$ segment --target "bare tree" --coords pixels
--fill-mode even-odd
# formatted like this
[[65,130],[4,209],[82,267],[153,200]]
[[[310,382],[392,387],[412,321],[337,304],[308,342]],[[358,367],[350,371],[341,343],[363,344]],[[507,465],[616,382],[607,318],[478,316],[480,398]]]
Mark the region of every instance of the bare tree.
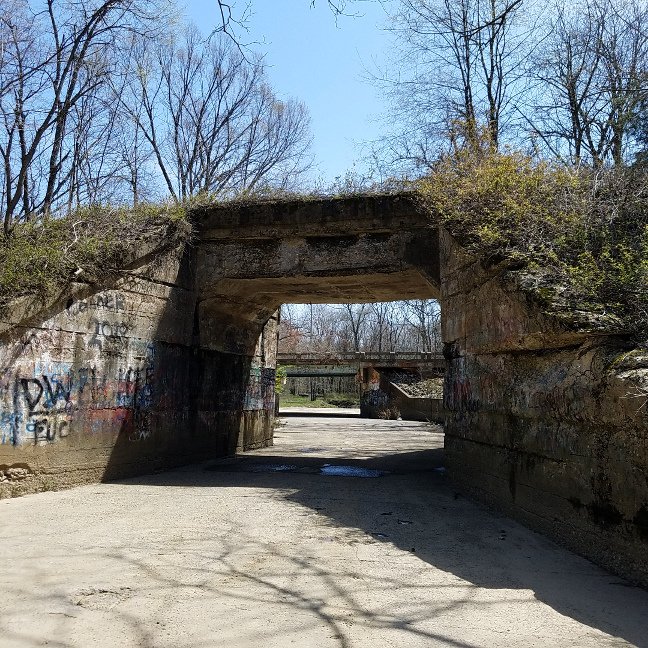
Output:
[[205,41],[191,28],[174,35],[179,22],[165,13],[166,0],[145,3],[140,0],[33,0],[8,0],[0,6],[0,206],[6,236],[17,221],[42,217],[98,202],[133,202],[168,194],[180,200],[204,192],[219,193],[292,185],[307,166],[305,154],[309,144],[308,117],[303,104],[278,99],[267,84],[260,59],[242,55],[230,41],[215,37]]
[[139,3],[135,0],[97,0],[83,3],[72,0],[43,0],[43,3],[10,2],[0,10],[0,37],[2,64],[0,71],[0,118],[2,122],[0,149],[3,177],[2,208],[5,234],[10,231],[15,221],[39,214],[48,215],[58,207],[81,197],[83,191],[90,191],[88,198],[96,194],[101,171],[89,157],[99,142],[110,141],[104,129],[110,121],[100,124],[98,99],[119,58],[117,51],[121,37],[128,32],[142,32],[148,29],[152,16],[161,13],[152,3]]
[[367,322],[369,309],[367,304],[343,304],[340,308],[341,320],[344,324],[346,329],[346,337],[351,343],[354,351],[360,351],[363,345]]
[[160,42],[142,41],[134,45],[132,59],[134,66],[128,75],[127,93],[121,87],[116,94],[150,148],[167,190],[174,199],[181,200],[202,193],[222,194],[226,192],[252,190],[263,184],[284,187],[295,181],[306,168],[305,154],[309,144],[308,115],[303,105],[293,100],[281,101],[276,98],[265,80],[263,66],[258,58],[252,61],[245,57],[228,40],[213,38],[204,41],[195,28],[188,27],[179,38],[172,35]]
[[470,144],[479,138],[480,126],[484,126],[493,147],[497,147],[511,111],[512,89],[521,73],[529,33],[521,28],[521,0],[401,0],[398,11],[391,17],[391,30],[398,44],[398,64],[395,72],[389,71],[378,80],[391,97],[394,108],[389,120],[404,124],[404,128],[381,140],[378,150],[378,158],[386,156],[394,162],[424,170],[431,167],[438,152],[439,144],[450,133],[458,134]]
[[638,0],[584,0],[577,5],[556,7],[557,16],[551,23],[550,36],[543,48],[543,54],[534,58],[534,74],[538,84],[535,118],[529,120],[532,132],[552,155],[574,164],[589,164],[599,167],[609,162],[619,166],[631,157],[634,148],[633,125],[642,104],[648,95],[648,9],[645,2]]
[[441,346],[440,315],[439,303],[434,300],[412,300],[404,302],[400,302],[403,322],[409,330],[410,341],[408,346],[424,351],[439,350]]
[[410,301],[336,305],[318,304],[305,307],[294,306],[282,307],[282,324],[285,328],[285,334],[280,341],[283,349],[295,352],[316,352],[329,353],[339,351],[398,351],[441,350],[440,313],[438,302],[431,300]]
[[[253,11],[253,3],[249,1],[244,2],[242,7],[236,7],[236,0],[217,0],[216,4],[218,13],[217,25],[212,34],[222,34],[229,38],[232,44],[245,56],[247,47],[244,35],[248,28],[248,22]],[[326,0],[329,8],[335,18],[346,15],[355,15],[347,13],[347,6],[362,2],[383,1],[381,0]],[[311,7],[315,7],[317,0],[308,0]]]
[[389,318],[392,307],[390,302],[378,302],[369,305],[370,319],[370,331],[369,344],[376,349],[379,353],[383,351],[386,343],[387,343]]

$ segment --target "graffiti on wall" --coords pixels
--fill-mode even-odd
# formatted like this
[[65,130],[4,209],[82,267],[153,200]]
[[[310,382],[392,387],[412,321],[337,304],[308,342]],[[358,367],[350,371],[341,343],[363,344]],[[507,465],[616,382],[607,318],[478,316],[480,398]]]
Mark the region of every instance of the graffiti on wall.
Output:
[[121,313],[126,311],[126,296],[122,293],[117,291],[113,291],[96,295],[89,299],[76,301],[70,304],[66,311],[69,317],[72,317],[86,312],[99,310],[117,313]]
[[151,344],[151,351],[143,363],[135,366],[119,366],[112,372],[103,372],[95,366],[75,369],[71,367],[53,372],[42,372],[35,369],[26,374],[29,368],[22,366],[14,376],[11,385],[4,385],[4,394],[0,393],[3,409],[0,413],[0,442],[16,444],[51,442],[68,435],[73,418],[82,410],[87,411],[91,420],[95,410],[112,410],[116,421],[123,422],[124,414],[119,410],[129,410],[133,411],[137,438],[145,438],[149,432],[146,413],[152,408],[155,376],[154,354]]
[[274,412],[275,406],[275,391],[276,369],[273,368],[261,367],[253,365],[250,370],[250,377],[245,395],[243,409],[247,411],[262,410],[270,412]]
[[[87,313],[89,330],[85,334],[70,332],[56,320],[45,324],[42,329],[30,331],[12,347],[3,349],[11,366],[0,370],[0,443],[18,445],[29,443],[46,444],[68,436],[76,419],[83,419],[84,426],[94,430],[129,428],[131,439],[143,439],[150,435],[150,410],[153,406],[154,386],[156,379],[155,345],[149,341],[127,336],[133,330],[125,316],[127,299],[122,293],[112,291],[70,304],[64,313],[68,318]],[[66,358],[75,357],[79,339],[83,342],[85,360],[82,367]],[[111,342],[109,355],[105,354],[106,342]]]
[[444,379],[444,408],[452,412],[461,413],[474,412],[480,408],[480,399],[475,391],[474,386],[466,367],[466,359],[463,355],[451,359],[449,363],[449,367]]

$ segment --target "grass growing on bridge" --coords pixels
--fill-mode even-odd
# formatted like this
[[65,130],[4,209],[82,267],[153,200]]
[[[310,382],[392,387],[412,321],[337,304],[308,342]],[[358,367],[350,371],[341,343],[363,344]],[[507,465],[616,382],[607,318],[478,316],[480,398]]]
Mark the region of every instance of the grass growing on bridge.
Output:
[[147,250],[177,245],[191,237],[191,228],[186,218],[186,208],[176,205],[143,205],[135,209],[103,207],[92,207],[81,209],[63,217],[40,220],[18,224],[9,234],[0,239],[0,308],[7,306],[10,301],[22,296],[35,296],[45,301],[59,295],[74,281],[102,286],[108,280]]
[[584,313],[590,313],[600,328],[624,331],[644,341],[648,338],[648,171],[639,168],[593,169],[573,169],[536,160],[517,152],[495,152],[486,144],[481,148],[456,150],[440,159],[433,173],[419,183],[419,194],[433,221],[442,223],[463,246],[481,258],[485,266],[508,273],[549,310],[567,320],[582,321]]
[[[458,149],[440,158],[430,176],[408,186],[408,196],[416,195],[430,214],[431,227],[441,223],[487,267],[510,276],[548,310],[580,327],[587,318],[603,331],[625,331],[641,341],[648,340],[648,170],[636,168],[587,170],[570,168],[535,160],[519,152],[496,152],[485,142],[481,147]],[[9,235],[0,235],[0,309],[22,295],[40,297],[44,302],[62,295],[73,281],[102,286],[145,251],[176,246],[192,237],[191,208],[212,202],[205,196],[189,204],[143,205],[135,209],[90,206],[66,216],[18,224]],[[260,196],[243,195],[234,205],[324,199],[322,195],[299,196],[278,194]],[[376,188],[365,192],[343,191],[334,198],[377,196]],[[387,193],[402,193],[403,185],[389,187]]]

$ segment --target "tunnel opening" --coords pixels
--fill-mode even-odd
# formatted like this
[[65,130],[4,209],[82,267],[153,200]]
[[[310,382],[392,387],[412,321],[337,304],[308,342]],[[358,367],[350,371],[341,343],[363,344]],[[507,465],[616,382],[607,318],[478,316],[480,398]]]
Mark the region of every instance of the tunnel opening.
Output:
[[344,413],[365,418],[406,419],[443,423],[443,381],[445,366],[442,350],[440,305],[435,299],[425,299],[354,303],[308,303],[282,305],[277,335],[277,412],[281,414],[329,414]]
[[276,365],[276,403],[272,462],[243,456],[242,470],[288,472],[373,478],[396,472],[421,471],[443,472],[443,385],[445,366],[442,350],[440,305],[435,299],[424,298],[413,300],[370,301],[356,303],[294,303],[282,305],[278,321]]

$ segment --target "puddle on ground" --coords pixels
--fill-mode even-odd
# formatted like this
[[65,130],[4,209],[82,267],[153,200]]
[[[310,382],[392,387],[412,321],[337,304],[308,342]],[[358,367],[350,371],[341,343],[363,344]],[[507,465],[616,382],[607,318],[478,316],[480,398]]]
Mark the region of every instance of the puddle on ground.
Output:
[[247,468],[249,472],[294,472],[298,470],[298,468],[296,465],[286,464],[253,464]]
[[379,477],[385,475],[385,471],[374,469],[369,469],[360,467],[344,465],[335,465],[325,464],[320,470],[321,474],[336,476],[343,476],[367,478]]
[[[321,466],[300,466],[292,464],[274,463],[249,463],[245,462],[234,466],[235,471],[258,473],[285,473],[283,472],[306,474],[319,474],[327,476],[335,476],[365,478],[373,478],[380,477],[390,473],[387,471],[348,465],[339,465],[325,464]],[[233,466],[229,465],[213,465],[205,468],[205,470],[215,471],[219,470],[230,471]]]
[[322,448],[314,447],[305,447],[303,448],[299,448],[298,451],[302,453],[311,453],[322,452],[326,449]]

